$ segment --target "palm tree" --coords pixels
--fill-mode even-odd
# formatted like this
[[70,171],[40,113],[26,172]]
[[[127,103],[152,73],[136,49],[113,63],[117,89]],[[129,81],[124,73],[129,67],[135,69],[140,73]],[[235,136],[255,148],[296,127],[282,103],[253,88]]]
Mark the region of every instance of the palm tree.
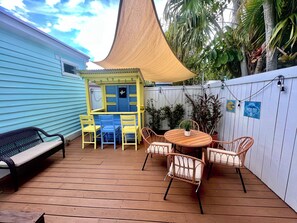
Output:
[[280,62],[296,61],[297,55],[297,29],[296,31],[297,23],[297,0],[293,0],[291,1],[276,1],[276,5],[277,17],[278,20],[269,43],[272,48],[276,49],[282,54],[279,58]]
[[[168,0],[166,4],[164,12],[166,21],[169,21],[170,25],[168,38],[169,37],[171,45],[177,53],[180,59],[183,59],[184,55],[193,54],[193,51],[200,51],[205,45],[211,37],[219,30],[222,30],[216,19],[220,9],[224,5],[218,0],[203,0],[199,1],[195,0]],[[214,3],[218,3],[215,5]]]
[[273,2],[270,0],[264,0],[263,3],[264,22],[265,24],[265,35],[266,55],[266,71],[269,71],[277,69],[277,55],[275,51],[275,50],[270,47],[269,42],[271,38],[273,30],[275,26],[275,15],[274,11]]
[[[238,59],[243,58],[247,54],[248,58],[250,73],[263,71],[265,55],[266,57],[266,71],[277,69],[277,56],[280,51],[283,60],[296,59],[297,55],[296,51],[297,31],[296,27],[297,23],[297,0],[232,0],[233,3],[240,5],[237,12],[238,16],[237,20],[238,26],[232,27],[231,33],[225,28],[223,32],[217,20],[229,0],[168,0],[164,12],[166,20],[170,22],[169,29],[167,35],[169,42],[181,60],[189,64],[195,69],[207,69],[209,74],[214,73],[231,71],[229,65],[234,63],[234,53],[232,52],[231,58],[226,56],[226,50],[218,50],[217,46],[220,47],[226,45],[236,50],[240,53],[244,50],[247,51],[242,53],[243,57],[238,54]],[[225,35],[234,36],[233,40],[229,38],[230,42]],[[245,68],[241,66],[241,73],[242,75],[247,72],[242,72]],[[235,28],[238,34],[232,32]],[[217,61],[223,62],[218,65]],[[201,63],[201,58],[205,60]],[[237,65],[233,68],[237,69]],[[257,64],[254,67],[253,63]],[[216,54],[221,52],[223,54]],[[211,55],[207,57],[204,55]],[[204,62],[209,63],[205,65]],[[213,67],[208,65],[214,65]]]
[[[297,22],[297,0],[293,0],[289,1],[285,0],[244,0],[241,5],[239,14],[240,16],[240,27],[239,32],[247,34],[243,37],[249,40],[244,44],[249,47],[254,51],[262,52],[266,51],[266,71],[277,69],[277,53],[276,49],[284,54],[283,50],[287,49],[291,53],[295,51],[297,36],[296,28]],[[260,55],[259,58],[258,62],[260,62],[262,57]],[[291,49],[288,49],[289,45]]]

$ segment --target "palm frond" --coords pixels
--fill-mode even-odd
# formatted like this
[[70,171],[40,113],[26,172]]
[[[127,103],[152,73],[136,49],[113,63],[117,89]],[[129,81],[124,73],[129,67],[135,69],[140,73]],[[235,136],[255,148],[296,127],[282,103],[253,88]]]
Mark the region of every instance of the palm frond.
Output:
[[271,38],[269,44],[270,47],[273,48],[279,47],[285,49],[289,47],[292,48],[296,45],[297,39],[297,13],[293,13],[293,14],[282,20],[277,24],[274,30]]

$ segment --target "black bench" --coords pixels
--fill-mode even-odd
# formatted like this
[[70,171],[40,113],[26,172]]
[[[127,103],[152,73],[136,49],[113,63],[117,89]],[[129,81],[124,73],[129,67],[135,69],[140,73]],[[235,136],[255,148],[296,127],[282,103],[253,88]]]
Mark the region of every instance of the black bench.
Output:
[[30,212],[6,210],[1,210],[0,212],[0,216],[1,222],[13,223],[45,223],[44,217],[44,213],[40,212]]
[[[0,134],[0,169],[9,169],[12,179],[13,179],[15,191],[19,190],[18,189],[18,176],[27,169],[29,169],[33,165],[35,165],[42,160],[50,156],[60,150],[62,150],[63,158],[65,158],[65,146],[64,137],[59,134],[54,134],[50,135],[40,128],[32,127],[25,128],[14,130],[6,133]],[[48,137],[57,137],[58,140],[52,141],[43,141]]]

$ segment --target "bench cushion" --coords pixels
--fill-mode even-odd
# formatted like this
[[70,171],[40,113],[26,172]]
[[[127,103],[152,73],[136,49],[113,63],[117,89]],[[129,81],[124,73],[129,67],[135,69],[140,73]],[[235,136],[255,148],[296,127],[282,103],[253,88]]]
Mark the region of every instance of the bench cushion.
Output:
[[[61,142],[63,141],[53,141],[51,142],[44,142],[33,147],[29,149],[19,153],[15,155],[10,157],[14,162],[15,164],[15,166],[20,166],[25,163],[35,158],[57,146],[63,143]],[[0,167],[8,168],[6,167],[8,167],[6,163],[2,161],[0,161]]]

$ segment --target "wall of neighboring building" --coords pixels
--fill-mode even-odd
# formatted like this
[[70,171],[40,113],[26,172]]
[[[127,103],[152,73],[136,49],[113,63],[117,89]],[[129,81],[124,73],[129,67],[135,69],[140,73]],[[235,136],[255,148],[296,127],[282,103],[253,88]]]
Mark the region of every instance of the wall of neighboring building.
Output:
[[84,81],[77,75],[64,76],[62,70],[63,66],[61,62],[65,61],[79,69],[85,69],[89,57],[81,53],[31,26],[0,10],[0,133],[23,127],[32,126],[39,127],[50,133],[58,133],[62,134],[66,137],[71,137],[80,132],[80,127],[79,114],[86,114],[86,105],[84,85]]

